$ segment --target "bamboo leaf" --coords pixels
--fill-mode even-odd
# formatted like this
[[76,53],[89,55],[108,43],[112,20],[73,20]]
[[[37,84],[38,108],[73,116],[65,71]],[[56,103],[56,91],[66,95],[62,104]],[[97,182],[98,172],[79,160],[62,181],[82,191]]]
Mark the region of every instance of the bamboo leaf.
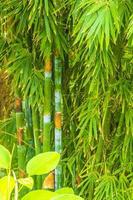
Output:
[[48,17],[49,13],[49,5],[48,0],[45,0],[45,6],[46,14]]
[[51,43],[51,33],[49,21],[47,16],[45,16],[45,28],[47,36],[49,42]]

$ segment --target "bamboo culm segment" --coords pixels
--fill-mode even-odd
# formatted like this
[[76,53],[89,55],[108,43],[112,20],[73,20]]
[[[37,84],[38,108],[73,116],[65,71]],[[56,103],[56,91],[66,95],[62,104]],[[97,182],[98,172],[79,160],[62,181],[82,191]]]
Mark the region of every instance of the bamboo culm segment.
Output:
[[33,130],[32,117],[32,113],[31,108],[29,104],[28,100],[29,99],[25,100],[24,108],[25,110],[25,114],[26,126],[27,138],[30,142],[33,137]]
[[[32,119],[33,129],[34,143],[35,151],[35,155],[39,154],[41,151],[41,145],[39,139],[40,134],[40,130],[39,115],[39,111],[34,109],[33,107],[32,112]],[[40,189],[42,185],[42,178],[41,176],[37,176],[35,179],[35,183],[36,183],[35,185],[36,189]]]
[[38,111],[37,111],[33,109],[32,112],[32,117],[33,129],[34,141],[35,153],[36,155],[40,153],[41,149],[40,151],[40,146],[39,137],[40,133],[39,120],[39,115]]
[[46,61],[44,69],[45,82],[44,91],[45,95],[44,104],[44,109],[43,126],[43,152],[51,151],[50,150],[50,144],[51,128],[51,112],[52,96],[51,92],[52,88],[52,64],[51,59],[50,59]]
[[15,104],[16,102],[16,121],[17,137],[18,146],[17,147],[18,161],[19,177],[24,177],[25,173],[25,161],[26,153],[26,149],[25,145],[23,145],[24,129],[24,113],[22,111],[22,102],[20,98],[17,98]]
[[[55,56],[54,62],[54,66],[55,84],[55,151],[59,152],[60,154],[62,151],[62,133],[61,124],[62,118],[61,120],[62,112],[62,108],[61,104],[62,100],[61,86],[62,80],[62,72],[61,59],[57,56]],[[55,170],[55,189],[58,189],[62,187],[62,168],[60,164],[59,164],[57,168]]]
[[27,98],[25,101],[24,108],[25,112],[26,128],[26,133],[28,146],[27,150],[26,159],[27,163],[34,155],[34,145],[33,134],[33,130],[32,115],[32,110],[29,104],[29,100]]
[[19,157],[18,158],[18,163],[19,173],[19,177],[24,177],[25,175],[25,171],[26,161],[25,163],[26,159],[26,149],[25,145],[18,145],[17,148],[17,152]]
[[[51,120],[52,106],[51,108],[52,102],[52,63],[51,58],[50,58],[46,60],[44,68],[45,83],[44,90],[45,95],[44,102],[44,108],[43,125],[43,152],[46,152],[51,150],[51,136],[52,124]],[[46,183],[45,186],[46,189],[54,188],[54,178],[53,176],[51,180],[50,178],[50,188],[49,188],[49,184]]]

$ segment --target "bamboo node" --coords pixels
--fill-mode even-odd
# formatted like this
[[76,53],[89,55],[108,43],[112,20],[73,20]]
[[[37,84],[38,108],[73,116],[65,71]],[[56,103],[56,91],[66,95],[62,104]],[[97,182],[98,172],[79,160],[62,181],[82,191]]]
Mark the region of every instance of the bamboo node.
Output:
[[51,60],[48,60],[45,65],[44,68],[46,73],[47,72],[51,72],[52,70],[52,64]]
[[19,170],[19,176],[20,178],[24,178],[26,175],[24,170],[20,169]]
[[55,127],[57,128],[61,128],[61,112],[56,112],[55,115]]
[[16,98],[15,103],[16,108],[16,112],[21,112],[22,110],[22,102],[20,98]]
[[80,185],[81,181],[81,179],[79,175],[76,177],[76,184],[79,185]]

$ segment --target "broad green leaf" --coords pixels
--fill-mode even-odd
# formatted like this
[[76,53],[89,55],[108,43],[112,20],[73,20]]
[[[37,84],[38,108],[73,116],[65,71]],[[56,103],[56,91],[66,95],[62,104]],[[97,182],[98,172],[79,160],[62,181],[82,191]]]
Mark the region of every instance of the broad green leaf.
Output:
[[0,197],[3,197],[1,198],[3,199],[0,198],[0,200],[4,200],[6,200],[10,198],[11,193],[13,190],[15,186],[15,182],[13,177],[9,176],[6,176],[0,179]]
[[64,188],[62,188],[55,191],[55,193],[62,194],[74,194],[74,192],[72,188],[66,187]]
[[30,189],[32,189],[34,184],[34,181],[32,177],[27,177],[29,178],[22,178],[18,179],[18,182],[24,186],[25,186]]
[[63,194],[65,195],[61,194],[63,195],[59,195],[56,197],[51,198],[51,200],[82,200],[84,199],[76,195],[72,194]]
[[11,156],[10,152],[4,147],[5,146],[0,145],[0,168],[9,169],[10,168]]
[[44,190],[38,190],[30,192],[21,199],[23,200],[50,200],[54,197],[58,195],[57,194],[53,192]]
[[43,153],[39,154],[31,159],[28,163],[26,168],[27,172],[30,176],[35,175],[40,175],[48,173],[54,169],[55,169],[60,159],[60,154],[56,152],[45,152],[47,153]]

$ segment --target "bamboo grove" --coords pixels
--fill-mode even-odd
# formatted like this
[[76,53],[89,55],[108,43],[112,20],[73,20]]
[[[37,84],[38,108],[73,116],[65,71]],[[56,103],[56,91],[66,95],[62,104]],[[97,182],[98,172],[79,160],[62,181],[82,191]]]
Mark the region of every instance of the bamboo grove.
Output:
[[0,122],[0,142],[12,149],[13,144],[16,143],[15,148],[14,164],[18,170],[18,177],[25,177],[25,167],[28,160],[39,153],[54,150],[61,153],[62,159],[55,172],[51,172],[45,182],[43,182],[44,177],[35,177],[36,184],[36,188],[42,187],[52,189],[64,186],[72,186],[76,192],[87,200],[133,200],[133,0],[80,0],[60,0],[56,1],[48,0],[1,0],[0,5],[0,69],[3,74],[5,73],[9,80],[11,97],[9,103],[15,102],[9,115]]

